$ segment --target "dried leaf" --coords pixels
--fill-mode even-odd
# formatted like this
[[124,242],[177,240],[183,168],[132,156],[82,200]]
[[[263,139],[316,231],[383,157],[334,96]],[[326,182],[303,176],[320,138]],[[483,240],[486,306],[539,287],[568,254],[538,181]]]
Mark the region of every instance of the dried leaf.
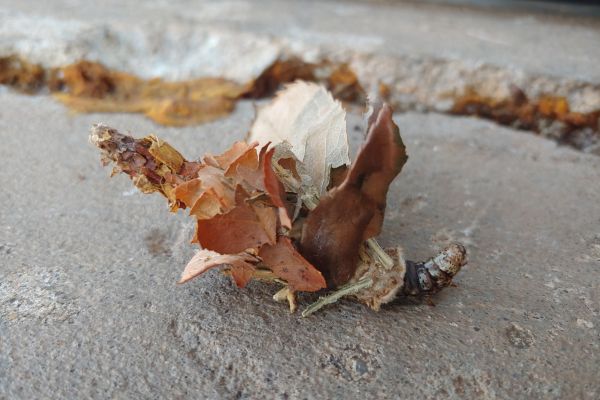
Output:
[[[261,219],[257,214],[256,209],[263,206],[247,204],[248,195],[239,185],[236,190],[236,206],[225,214],[221,214],[207,220],[199,220],[197,228],[197,239],[203,248],[215,251],[224,254],[235,254],[250,248],[258,248],[267,243],[274,244],[276,235],[276,209],[268,206],[261,210]],[[273,217],[266,217],[268,212],[273,213]]]
[[44,70],[40,65],[32,64],[17,56],[11,56],[7,57],[0,57],[0,84],[11,86],[16,89],[28,93],[33,93],[40,89],[44,86],[45,76]]
[[299,249],[302,255],[322,272],[327,281],[328,287],[338,287],[346,283],[353,275],[358,262],[358,248],[364,240],[364,231],[373,217],[376,207],[374,203],[360,193],[359,189],[351,186],[347,186],[342,189],[336,187],[322,197],[318,206],[308,214],[303,226]]
[[316,291],[324,288],[326,284],[322,274],[301,255],[294,247],[289,238],[281,236],[278,240],[276,245],[265,245],[259,250],[259,255],[263,260],[264,264],[276,274],[280,278],[286,281],[289,287],[292,291]]
[[298,80],[316,82],[327,87],[334,97],[343,101],[357,102],[364,104],[366,97],[365,92],[358,81],[358,77],[350,68],[346,63],[339,64],[324,60],[318,63],[309,63],[300,59],[295,57],[284,59],[280,59],[276,61],[261,74],[252,84],[245,97],[257,98],[270,96],[285,83],[290,83]]
[[185,268],[178,283],[184,283],[194,278],[215,267],[230,266],[235,283],[239,287],[244,287],[250,279],[257,263],[261,260],[253,254],[248,252],[242,252],[238,254],[220,254],[216,252],[208,250],[199,250],[188,263]]
[[205,188],[204,188],[200,179],[197,178],[183,183],[179,185],[174,189],[176,198],[182,202],[186,207],[192,207],[203,193],[205,192]]
[[183,183],[177,186],[174,191],[175,198],[190,208],[190,215],[194,215],[200,219],[209,219],[219,214],[229,211],[234,205],[234,191],[225,177],[223,170],[207,165],[202,165],[195,174],[199,177]]
[[364,234],[364,240],[379,234],[383,220],[389,186],[402,169],[407,160],[406,149],[401,138],[399,130],[392,118],[393,114],[392,108],[386,103],[376,108],[370,116],[367,137],[364,145],[360,150],[345,179],[341,186],[353,186],[359,189],[361,193],[376,204],[377,208],[367,230]]
[[246,264],[238,264],[232,266],[231,273],[233,279],[237,287],[241,288],[245,287],[252,278],[255,270],[254,266]]
[[269,195],[271,200],[276,207],[278,207],[281,224],[288,229],[291,229],[292,223],[284,200],[285,196],[285,190],[282,184],[277,177],[273,169],[272,159],[275,149],[270,149],[265,155],[263,163],[264,183],[265,192]]
[[60,68],[60,76],[53,85],[63,90],[60,92],[55,92],[53,96],[77,112],[126,112],[143,113],[155,121],[164,125],[181,126],[210,121],[228,114],[234,109],[236,99],[247,89],[244,85],[218,78],[207,78],[178,82],[167,82],[160,79],[143,80],[131,74],[111,70],[98,63],[85,61]]
[[275,100],[260,110],[249,134],[249,140],[258,141],[261,146],[270,143],[278,148],[279,154],[275,154],[275,159],[292,156],[299,161],[297,166],[304,185],[315,187],[318,193],[325,193],[328,184],[330,169],[349,164],[348,145],[346,130],[345,113],[339,102],[334,100],[326,89],[318,85],[304,82],[296,82],[280,92]]
[[335,287],[345,284],[353,275],[357,267],[359,246],[367,239],[379,233],[383,219],[389,185],[402,168],[407,159],[406,152],[397,128],[392,119],[392,110],[387,104],[374,111],[369,121],[368,135],[365,143],[359,152],[356,161],[350,168],[343,182],[323,196],[318,206],[309,213],[303,227],[300,248],[303,255],[323,272],[329,285]]
[[263,146],[260,150],[258,157],[258,165],[255,169],[252,165],[241,163],[237,165],[236,170],[238,179],[238,183],[239,182],[243,181],[253,189],[262,192],[266,192],[264,181],[265,180],[264,173],[264,166],[266,153],[268,149],[268,146]]
[[269,238],[269,243],[274,243],[277,241],[276,234],[276,230],[278,214],[275,212],[274,208],[263,203],[258,201],[251,202],[251,206],[254,212],[258,218],[261,227]]
[[198,164],[186,161],[179,153],[166,143],[159,141],[155,136],[150,136],[140,139],[136,139],[120,133],[116,130],[101,124],[93,126],[90,139],[102,152],[102,161],[105,165],[111,162],[116,163],[112,173],[124,172],[129,175],[136,187],[145,193],[159,192],[169,199],[171,209],[175,210],[185,205],[176,199],[175,190],[176,186],[197,176]]
[[198,198],[190,210],[190,214],[201,220],[210,219],[231,209],[225,205],[221,200],[214,188],[210,188],[204,191]]
[[[222,154],[218,156],[213,157],[216,162],[221,169],[228,171],[232,165],[233,165],[241,158],[248,154],[256,154],[256,151],[253,151],[257,144],[250,145],[243,141],[237,141],[226,151]],[[256,156],[255,160],[256,160],[253,164],[255,170],[258,166],[258,159]],[[250,164],[249,168],[253,168]]]
[[179,171],[183,164],[184,160],[183,156],[167,143],[155,137],[151,144],[148,150],[156,159],[165,164],[173,171]]

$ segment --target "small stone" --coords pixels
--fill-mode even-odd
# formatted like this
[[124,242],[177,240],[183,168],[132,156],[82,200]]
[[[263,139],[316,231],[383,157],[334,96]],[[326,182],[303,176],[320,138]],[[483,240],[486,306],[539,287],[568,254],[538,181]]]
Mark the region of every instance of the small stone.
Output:
[[362,375],[368,372],[368,367],[364,360],[359,359],[355,359],[354,361],[353,359],[353,368],[354,370],[358,375]]
[[506,330],[506,335],[511,345],[517,348],[529,348],[534,342],[534,337],[530,330],[526,329],[515,323],[512,323]]
[[578,318],[576,321],[577,326],[579,327],[591,329],[594,328],[594,324],[592,322],[582,319]]

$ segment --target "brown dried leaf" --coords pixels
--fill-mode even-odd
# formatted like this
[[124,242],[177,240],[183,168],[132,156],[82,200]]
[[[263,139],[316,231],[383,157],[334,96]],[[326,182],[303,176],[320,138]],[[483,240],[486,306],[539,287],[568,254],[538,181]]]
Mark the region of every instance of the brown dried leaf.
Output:
[[291,229],[292,225],[284,199],[286,196],[284,187],[277,177],[273,169],[272,159],[275,151],[274,148],[266,152],[263,163],[264,183],[265,192],[269,195],[271,200],[276,207],[278,207],[281,224],[287,229]]
[[288,283],[289,288],[293,291],[316,291],[324,288],[326,284],[322,274],[301,255],[294,247],[289,238],[281,236],[278,240],[276,245],[265,245],[260,249],[259,254],[263,261],[274,274]]
[[407,159],[406,152],[397,128],[392,119],[392,109],[385,103],[381,108],[375,110],[369,121],[368,135],[366,141],[343,181],[339,186],[332,189],[322,198],[318,206],[310,212],[303,226],[300,248],[302,254],[322,271],[326,278],[328,285],[336,287],[346,283],[353,275],[357,267],[359,246],[362,242],[379,233],[383,219],[389,185],[402,168]]
[[129,175],[135,185],[144,193],[159,192],[169,199],[171,210],[175,210],[184,205],[176,199],[175,187],[191,179],[199,167],[197,163],[187,161],[172,147],[153,136],[137,139],[120,133],[116,130],[104,125],[93,125],[90,139],[102,152],[102,161],[105,165],[111,162],[116,163],[112,173],[124,172]]
[[7,57],[0,57],[0,84],[9,85],[18,90],[28,93],[33,93],[43,87],[45,82],[45,71],[40,65],[32,64],[17,56],[9,56]]
[[[239,185],[236,190],[236,205],[229,213],[217,215],[209,220],[198,220],[197,233],[198,241],[203,248],[215,251],[224,254],[235,254],[250,248],[258,248],[267,243],[274,244],[276,235],[276,210],[271,207],[254,204],[247,204],[248,195]],[[261,217],[257,215],[256,209],[260,209]],[[272,217],[268,217],[268,213],[273,213]]]
[[248,252],[242,252],[238,254],[220,254],[216,252],[208,250],[199,250],[188,263],[185,268],[178,283],[184,283],[196,277],[213,268],[227,265],[231,267],[232,276],[235,282],[238,287],[244,287],[251,277],[256,265],[260,260],[257,256]]
[[360,192],[376,204],[377,209],[364,236],[365,240],[379,234],[383,220],[389,186],[402,169],[407,160],[406,149],[401,138],[399,129],[392,119],[393,110],[387,103],[375,108],[370,118],[367,136],[365,143],[359,152],[355,161],[352,165],[342,185],[350,185],[359,188]]
[[364,240],[364,233],[376,210],[376,205],[353,186],[347,186],[340,188],[335,188],[322,197],[318,206],[308,214],[303,226],[299,249],[302,255],[323,273],[329,287],[338,287],[346,283],[353,275],[357,265],[359,257],[358,250],[360,245]]

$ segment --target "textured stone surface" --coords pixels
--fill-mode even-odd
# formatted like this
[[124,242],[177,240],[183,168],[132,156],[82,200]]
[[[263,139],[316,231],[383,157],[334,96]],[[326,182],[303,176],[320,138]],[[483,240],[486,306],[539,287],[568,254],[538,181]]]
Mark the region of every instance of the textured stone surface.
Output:
[[[123,38],[130,49],[130,57],[139,57],[138,49],[147,53],[150,58],[157,52],[169,60],[175,60],[173,50],[179,48],[191,53],[209,49],[197,41],[197,34],[207,28],[240,31],[283,40],[298,48],[321,46],[343,53],[356,51],[401,56],[432,57],[498,65],[507,68],[523,69],[530,72],[595,82],[600,80],[597,45],[600,35],[598,19],[567,16],[506,10],[490,12],[479,9],[397,1],[330,1],[308,2],[268,0],[148,1],[137,3],[110,0],[99,2],[75,2],[67,0],[38,1],[34,0],[0,0],[0,20],[4,27],[12,26],[13,41],[22,36],[16,32],[40,35],[38,41],[31,43],[31,47],[42,47],[55,39],[72,43],[62,51],[76,52],[78,48],[93,49],[94,56],[103,56],[108,60],[119,56],[108,52]],[[78,40],[68,36],[54,35],[58,26],[78,32]],[[105,44],[100,49],[90,39]],[[21,26],[14,27],[13,20],[20,20]],[[148,66],[138,66],[141,71],[147,70]],[[176,63],[168,68],[177,69]],[[185,60],[189,57],[178,55]]]
[[[56,67],[84,59],[98,61],[111,68],[127,71],[146,78],[161,77],[171,80],[218,76],[249,83],[278,58],[297,57],[309,62],[325,59],[349,64],[368,93],[377,93],[382,83],[388,88],[390,100],[398,110],[449,112],[467,95],[475,94],[489,104],[503,104],[514,99],[515,86],[534,104],[542,96],[565,97],[570,111],[580,113],[600,113],[600,52],[597,45],[600,41],[599,19],[505,10],[494,12],[429,4],[370,2],[321,2],[305,3],[264,0],[257,2],[207,1],[200,3],[186,1],[168,2],[149,1],[133,7],[121,1],[82,5],[60,0],[45,3],[25,1],[5,4],[0,0],[0,56],[17,55],[31,62]],[[546,114],[526,123],[527,128],[590,153],[600,154],[600,127],[593,116],[588,123],[574,128]]]
[[[102,122],[139,135],[155,132],[192,158],[207,151],[218,152],[244,136],[254,116],[253,104],[241,102],[232,117],[198,127],[166,129],[136,115],[74,115],[47,97],[24,97],[0,87],[0,399],[75,398],[554,398],[600,398],[600,158],[557,146],[552,142],[474,119],[412,113],[395,115],[410,153],[408,164],[392,188],[382,242],[387,245],[402,244],[409,259],[424,259],[453,239],[468,246],[470,262],[456,279],[457,288],[450,288],[435,297],[436,308],[417,301],[398,301],[377,313],[345,300],[305,320],[270,299],[276,288],[257,282],[240,291],[216,271],[180,287],[174,283],[195,248],[188,243],[193,229],[185,214],[169,215],[163,198],[139,194],[125,177],[108,178],[109,170],[101,168],[97,151],[86,140],[91,123]],[[350,59],[362,78],[390,77],[400,96],[433,110],[445,110],[438,97],[458,82],[473,81],[500,93],[511,79],[534,90],[551,90],[567,95],[583,110],[597,106],[600,29],[596,20],[501,11],[494,13],[432,5],[331,2],[225,1],[125,2],[0,1],[0,54],[18,53],[49,64],[61,64],[84,56],[142,74],[178,78],[221,71],[236,79],[248,79],[284,49],[314,58],[324,54]],[[359,116],[350,116],[349,130],[355,150],[365,125]],[[231,52],[215,51],[211,45],[225,44]],[[304,296],[300,303],[304,306],[315,297]]]
[[[276,288],[257,282],[240,291],[216,271],[181,287],[175,284],[182,267],[194,250],[188,242],[192,228],[185,214],[170,215],[162,198],[138,194],[125,177],[108,178],[109,170],[100,167],[96,150],[86,141],[90,124],[101,121],[139,135],[155,132],[192,157],[207,151],[220,152],[247,130],[253,117],[252,103],[241,103],[232,118],[193,128],[173,129],[156,126],[142,117],[129,115],[73,115],[46,97],[24,97],[6,91],[0,92],[0,222],[0,399],[55,398],[389,398],[599,398],[600,275],[600,158],[558,147],[552,142],[473,119],[414,114],[396,115],[411,158],[393,187],[382,241],[388,245],[402,243],[409,259],[423,259],[452,239],[468,245],[470,261],[456,280],[458,288],[450,288],[435,297],[436,308],[419,302],[397,302],[376,313],[346,300],[306,319],[288,313],[287,307],[269,299]],[[349,124],[354,149],[364,126],[361,118],[351,116]]]

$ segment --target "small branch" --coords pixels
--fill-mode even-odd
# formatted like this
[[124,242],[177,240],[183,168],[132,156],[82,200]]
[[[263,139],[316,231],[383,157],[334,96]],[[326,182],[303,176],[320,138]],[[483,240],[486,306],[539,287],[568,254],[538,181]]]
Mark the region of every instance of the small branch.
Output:
[[371,254],[369,254],[385,268],[383,269],[390,270],[394,265],[394,261],[384,250],[380,245],[374,238],[369,238],[371,239],[367,239],[366,244]]
[[373,284],[373,280],[370,278],[365,278],[353,283],[345,285],[334,291],[330,294],[326,296],[321,297],[315,302],[308,306],[302,313],[302,317],[306,317],[312,314],[320,309],[326,305],[331,304],[336,302],[340,299],[345,296],[352,295],[360,291],[369,287]]

